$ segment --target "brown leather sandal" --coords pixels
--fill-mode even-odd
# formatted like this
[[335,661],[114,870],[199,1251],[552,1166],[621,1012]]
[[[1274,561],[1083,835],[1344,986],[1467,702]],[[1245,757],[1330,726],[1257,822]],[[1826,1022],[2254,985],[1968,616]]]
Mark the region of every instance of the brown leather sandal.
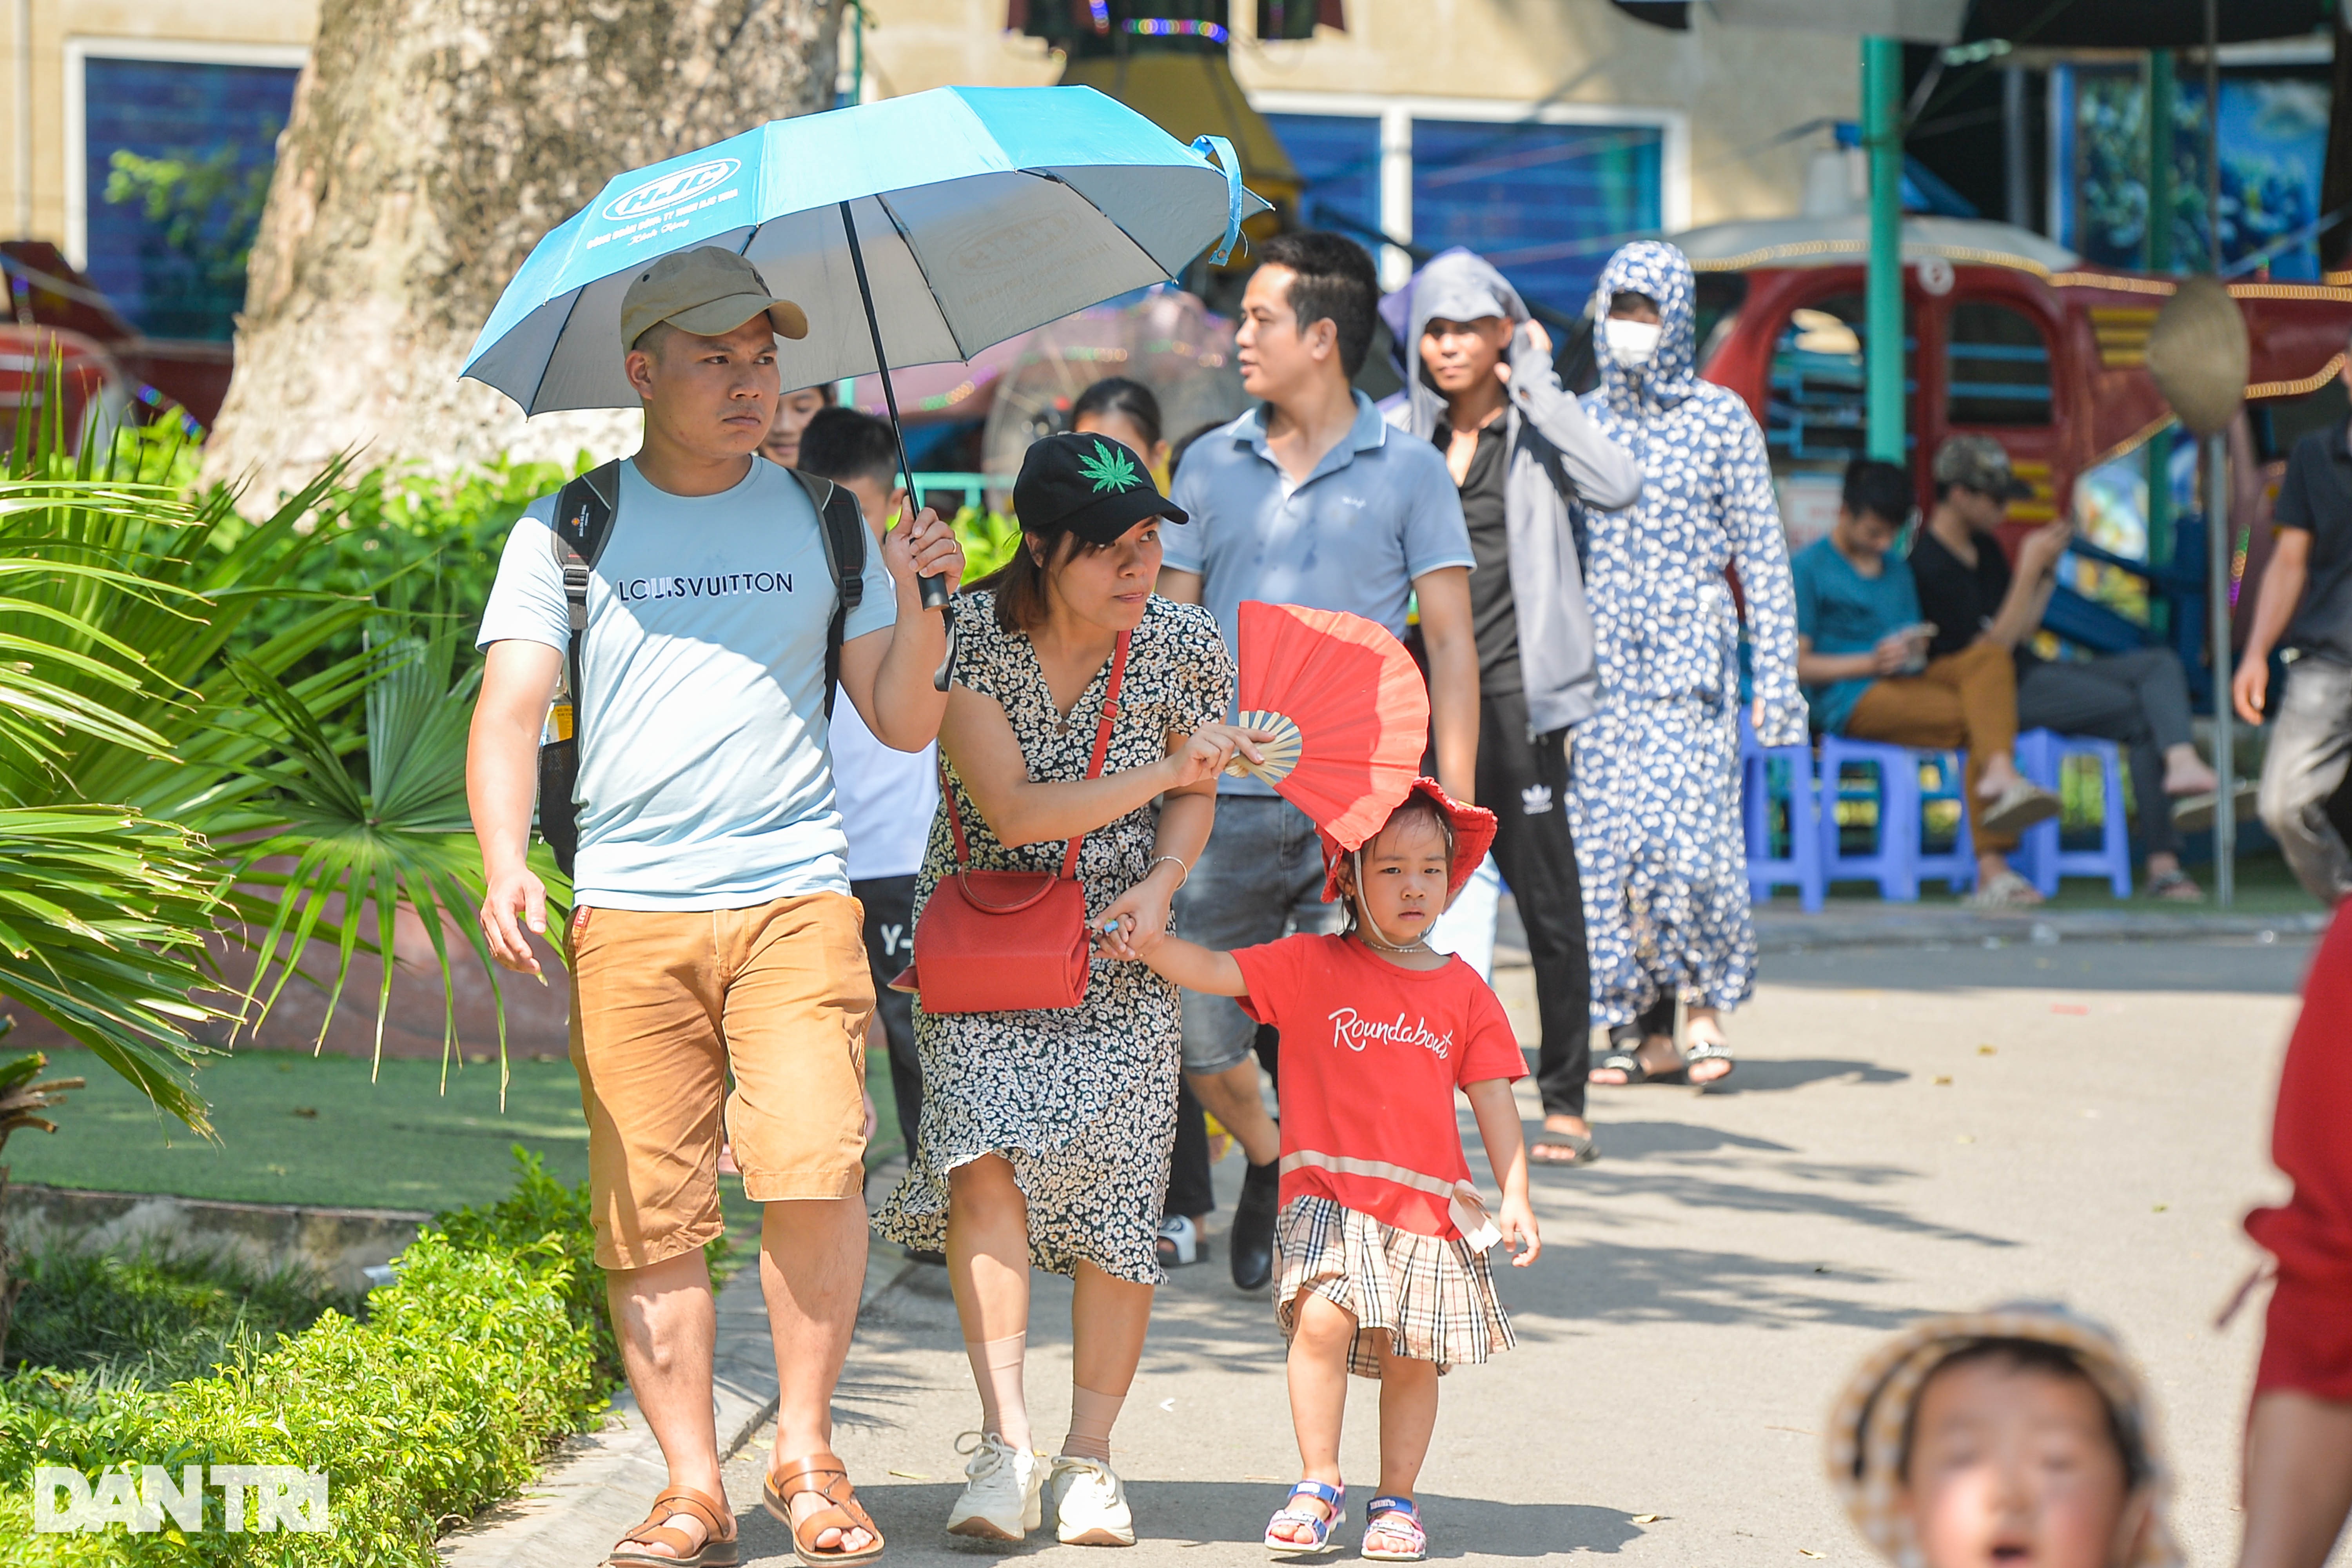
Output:
[[[792,1531],[795,1556],[805,1568],[837,1568],[873,1562],[883,1554],[887,1542],[858,1500],[842,1461],[831,1452],[822,1452],[771,1470],[763,1484],[762,1501],[767,1510]],[[863,1530],[873,1537],[869,1546],[855,1552],[838,1548],[825,1549],[814,1543],[827,1530],[847,1531]],[[795,1523],[789,1506],[793,1499],[804,1493],[816,1493],[831,1505]]]
[[[739,1563],[735,1517],[723,1500],[685,1485],[672,1485],[658,1496],[646,1520],[619,1540],[608,1556],[607,1563],[638,1568],[731,1568]],[[688,1533],[663,1522],[674,1515],[688,1515],[702,1524],[707,1533],[701,1547],[690,1555],[686,1552],[692,1541]],[[673,1556],[631,1550],[632,1545],[656,1545],[667,1548]]]

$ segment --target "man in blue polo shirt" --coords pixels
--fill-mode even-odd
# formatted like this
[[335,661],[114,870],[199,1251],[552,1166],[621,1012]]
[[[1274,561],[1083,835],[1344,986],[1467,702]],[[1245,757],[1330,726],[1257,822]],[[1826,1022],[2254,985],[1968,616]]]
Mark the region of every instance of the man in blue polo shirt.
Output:
[[[1262,405],[1192,443],[1171,489],[1194,523],[1166,545],[1159,591],[1171,598],[1209,606],[1233,647],[1244,598],[1355,613],[1402,636],[1415,598],[1429,665],[1438,781],[1457,800],[1474,800],[1479,720],[1478,668],[1468,586],[1474,557],[1455,485],[1437,447],[1391,427],[1352,383],[1372,342],[1379,282],[1363,248],[1335,234],[1282,235],[1264,246],[1244,297],[1237,342],[1244,389]],[[1278,939],[1290,930],[1328,931],[1338,910],[1320,901],[1324,873],[1313,823],[1257,779],[1222,779],[1216,827],[1177,900],[1178,928],[1187,938],[1224,951]],[[1234,1280],[1244,1289],[1261,1289],[1270,1280],[1280,1138],[1262,1102],[1253,1047],[1273,1062],[1273,1040],[1230,999],[1188,994],[1183,997],[1184,1068],[1201,1101],[1242,1144],[1250,1163],[1229,1241]]]

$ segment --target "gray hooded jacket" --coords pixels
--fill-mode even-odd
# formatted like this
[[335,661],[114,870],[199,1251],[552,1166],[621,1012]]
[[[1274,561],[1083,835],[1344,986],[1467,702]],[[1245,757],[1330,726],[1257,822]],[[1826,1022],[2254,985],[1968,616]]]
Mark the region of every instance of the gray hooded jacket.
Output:
[[1473,254],[1444,254],[1430,262],[1413,280],[1405,348],[1409,395],[1387,414],[1391,424],[1428,440],[1444,418],[1447,404],[1422,374],[1418,345],[1430,318],[1465,321],[1500,313],[1517,324],[1510,347],[1505,497],[1509,573],[1531,739],[1578,722],[1593,711],[1600,699],[1592,626],[1571,531],[1571,503],[1580,499],[1591,509],[1616,511],[1638,500],[1643,471],[1631,453],[1599,432],[1575,397],[1561,388],[1549,355],[1536,350],[1525,328],[1529,314],[1519,296],[1494,268]]

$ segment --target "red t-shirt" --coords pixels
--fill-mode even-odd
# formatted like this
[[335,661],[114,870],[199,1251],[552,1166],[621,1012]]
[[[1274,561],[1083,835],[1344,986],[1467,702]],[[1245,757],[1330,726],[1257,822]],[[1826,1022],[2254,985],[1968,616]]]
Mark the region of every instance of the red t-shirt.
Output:
[[1249,990],[1239,1003],[1253,1018],[1283,1030],[1279,1080],[1282,1141],[1280,1201],[1318,1194],[1405,1231],[1460,1238],[1448,1210],[1454,1184],[1469,1179],[1454,1100],[1456,1089],[1477,1081],[1525,1078],[1525,1062],[1504,1008],[1491,988],[1459,957],[1436,970],[1413,971],[1391,963],[1347,936],[1302,934],[1234,952]]
[[2278,1094],[2273,1144],[2273,1163],[2294,1181],[2294,1196],[2284,1205],[2255,1210],[2245,1222],[2252,1239],[2276,1256],[2278,1275],[2255,1384],[2257,1394],[2277,1389],[2296,1390],[2330,1402],[2352,1401],[2352,1138],[2346,1130],[2352,1114],[2352,905],[2338,910],[2310,966],[2302,1011],[2286,1052]]

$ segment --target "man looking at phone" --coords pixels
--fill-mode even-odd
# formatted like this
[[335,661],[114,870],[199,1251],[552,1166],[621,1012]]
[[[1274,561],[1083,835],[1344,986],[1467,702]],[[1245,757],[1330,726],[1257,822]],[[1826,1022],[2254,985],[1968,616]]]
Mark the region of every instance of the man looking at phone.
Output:
[[2146,893],[2174,901],[2199,901],[2203,893],[2179,867],[2179,835],[2170,805],[2175,798],[2212,792],[2219,781],[2191,742],[2190,709],[2185,674],[2176,655],[2162,647],[2063,663],[2042,658],[2029,646],[2054,591],[2056,564],[2073,537],[2072,523],[2062,517],[2036,530],[2021,541],[2013,571],[1995,535],[2011,501],[2031,496],[2000,444],[1987,436],[1954,436],[1937,450],[1933,470],[1937,500],[1909,558],[1925,618],[1938,626],[1927,648],[1932,657],[1952,656],[1988,642],[2011,651],[2015,665],[2018,726],[2108,739],[2124,744],[2130,761],[2139,833],[2147,848]]
[[1969,751],[1964,792],[1979,863],[1979,886],[1970,901],[1981,907],[2017,907],[2040,902],[2039,893],[2005,864],[2024,828],[2057,814],[2058,797],[2022,778],[2012,757],[2018,725],[2015,668],[2006,646],[1983,641],[1942,658],[1927,657],[1937,627],[1923,621],[1911,563],[1894,551],[1913,511],[1910,479],[1893,463],[1856,458],[1846,472],[1838,518],[1829,536],[1801,551],[1791,563],[1798,608],[1799,673],[1815,721],[1832,731],[1907,746]]

